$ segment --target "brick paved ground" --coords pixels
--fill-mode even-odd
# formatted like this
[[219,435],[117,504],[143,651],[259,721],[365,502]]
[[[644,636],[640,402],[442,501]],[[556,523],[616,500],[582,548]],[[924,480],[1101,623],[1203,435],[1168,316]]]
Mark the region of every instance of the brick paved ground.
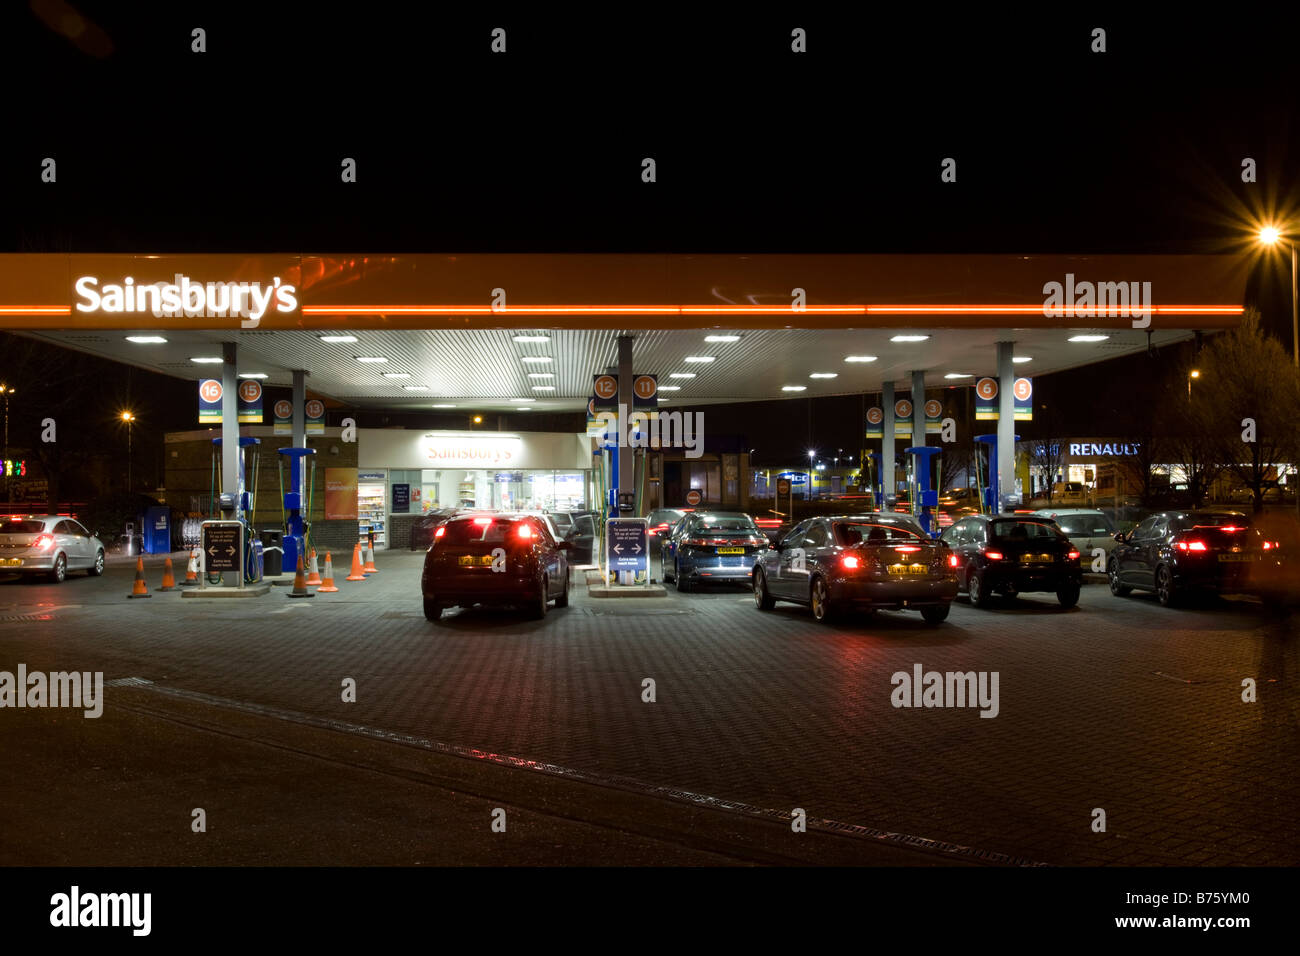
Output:
[[[137,676],[170,687],[331,718],[783,810],[797,805],[814,815],[1057,864],[1300,864],[1300,722],[1297,710],[1297,617],[1274,618],[1247,600],[1212,601],[1187,609],[1163,610],[1150,597],[1112,598],[1102,584],[1086,587],[1078,609],[1063,613],[1045,596],[982,612],[958,602],[947,624],[931,631],[913,614],[883,614],[826,628],[790,604],[761,614],[744,591],[723,589],[650,601],[591,601],[575,586],[572,606],[531,623],[505,611],[462,611],[436,627],[423,620],[418,591],[420,553],[379,553],[379,575],[331,595],[291,602],[281,589],[250,602],[195,602],[169,593],[129,602],[130,569],[114,567],[102,580],[73,577],[60,586],[0,580],[0,668],[103,670],[107,678]],[[1000,672],[1000,714],[983,720],[974,709],[893,709],[889,675],[919,663],[927,670]],[[345,676],[357,679],[359,702],[342,704],[338,688]],[[1258,680],[1258,703],[1241,703],[1241,680]],[[1090,832],[1093,808],[1106,810],[1107,833]],[[657,703],[641,702],[642,679],[656,680]]]

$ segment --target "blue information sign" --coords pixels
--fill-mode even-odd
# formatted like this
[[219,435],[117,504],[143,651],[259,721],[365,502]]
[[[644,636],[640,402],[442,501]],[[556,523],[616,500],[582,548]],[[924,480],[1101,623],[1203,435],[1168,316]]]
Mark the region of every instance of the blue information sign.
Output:
[[606,564],[610,573],[627,572],[647,574],[649,566],[647,537],[647,521],[643,518],[611,518],[606,523]]

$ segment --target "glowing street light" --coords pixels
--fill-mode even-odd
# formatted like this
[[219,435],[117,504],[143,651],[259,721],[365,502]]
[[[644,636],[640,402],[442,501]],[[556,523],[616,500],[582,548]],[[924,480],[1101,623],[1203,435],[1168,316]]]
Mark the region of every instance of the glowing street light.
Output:
[[1265,226],[1258,232],[1258,240],[1266,246],[1284,245],[1289,246],[1291,259],[1291,277],[1293,332],[1293,361],[1296,368],[1300,371],[1300,310],[1300,301],[1297,290],[1297,252],[1295,240],[1285,240],[1277,226]]
[[136,419],[132,412],[128,411],[122,411],[120,418],[127,424],[128,434],[128,492],[132,491],[132,425]]
[[1190,403],[1192,395],[1192,380],[1200,378],[1200,372],[1196,368],[1190,371],[1188,378],[1188,398]]

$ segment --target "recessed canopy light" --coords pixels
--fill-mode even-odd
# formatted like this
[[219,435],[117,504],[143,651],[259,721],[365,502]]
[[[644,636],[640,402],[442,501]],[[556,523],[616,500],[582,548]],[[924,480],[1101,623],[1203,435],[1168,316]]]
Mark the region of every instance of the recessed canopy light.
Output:
[[687,379],[696,377],[696,373],[671,373],[670,376],[671,378],[680,379]]
[[522,405],[517,408],[517,411],[531,411],[534,409],[530,406],[526,405]]
[[1021,364],[1026,363],[1032,361],[1032,357],[1026,356],[1014,356],[1013,359],[1013,363],[1017,364]]
[[710,363],[716,360],[714,356],[688,356],[683,360],[688,363]]
[[447,409],[456,408],[457,406],[453,404],[435,404],[430,407],[438,409]]
[[1081,343],[1092,343],[1107,340],[1110,336],[1102,334],[1082,334],[1071,336],[1067,341]]
[[320,341],[330,343],[353,343],[358,340],[356,336],[350,335],[319,335]]
[[550,341],[549,336],[541,335],[517,335],[513,337],[513,341],[523,343],[545,343]]
[[552,361],[551,357],[545,356],[526,356],[521,359],[522,362],[529,363],[548,363]]
[[849,363],[862,363],[873,362],[877,360],[877,356],[869,355],[850,355],[845,357],[845,361]]
[[509,402],[516,403],[530,403],[536,400],[532,398],[511,398]]
[[429,386],[425,385],[406,385],[401,388],[410,391],[422,391],[429,390]]
[[657,391],[674,391],[681,390],[681,386],[671,385],[659,385]]
[[786,392],[800,392],[806,390],[806,386],[798,385],[789,385],[783,386],[782,390]]
[[238,377],[244,379],[257,379],[259,380],[268,378],[267,373],[240,373]]
[[551,391],[555,390],[555,386],[532,386],[532,390],[545,391]]
[[388,362],[387,358],[374,356],[354,356],[355,360],[360,363],[375,364]]
[[824,372],[820,373],[810,373],[809,377],[812,379],[832,379],[836,377],[838,373],[827,373]]
[[166,338],[161,336],[143,335],[126,336],[127,341],[138,344],[163,344],[167,342]]
[[190,361],[199,364],[219,364],[224,360],[220,357],[191,357]]
[[706,342],[734,342],[740,339],[740,335],[717,334],[719,335],[708,335],[704,338]]
[[382,373],[384,378],[395,379],[402,379],[411,378],[410,373],[392,372],[387,373]]
[[528,378],[539,379],[550,379],[554,377],[553,373],[528,373]]
[[927,340],[930,336],[928,335],[902,334],[891,337],[890,341],[898,343],[919,342]]
[[945,374],[944,378],[949,380],[962,379],[973,377],[971,373],[949,373]]

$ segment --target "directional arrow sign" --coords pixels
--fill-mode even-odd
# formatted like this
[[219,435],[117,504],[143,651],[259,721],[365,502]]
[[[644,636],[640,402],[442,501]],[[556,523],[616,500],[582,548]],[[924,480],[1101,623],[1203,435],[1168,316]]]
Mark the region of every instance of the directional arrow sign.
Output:
[[606,566],[611,573],[628,571],[640,573],[648,578],[647,523],[645,518],[610,518],[606,524]]
[[242,527],[238,522],[211,522],[202,524],[202,535],[201,548],[207,556],[204,572],[241,571]]

